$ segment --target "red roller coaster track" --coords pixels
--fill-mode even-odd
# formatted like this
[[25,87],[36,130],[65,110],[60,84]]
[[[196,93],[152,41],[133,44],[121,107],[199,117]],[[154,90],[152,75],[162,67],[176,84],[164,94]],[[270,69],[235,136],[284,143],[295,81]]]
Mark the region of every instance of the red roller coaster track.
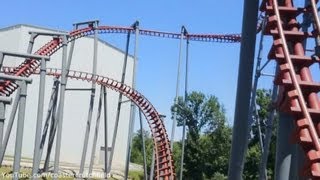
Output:
[[[156,157],[155,168],[155,179],[168,179],[172,176],[175,177],[173,158],[167,133],[163,123],[153,105],[140,93],[126,85],[105,77],[99,76],[94,76],[89,73],[74,71],[69,71],[68,77],[71,78],[87,81],[93,81],[108,88],[112,89],[121,93],[128,97],[131,100],[142,110],[150,127],[154,143]],[[82,37],[88,36],[93,34],[96,29],[100,33],[130,33],[135,31],[133,28],[105,26],[100,26],[96,28],[91,26],[70,32],[68,39],[68,43]],[[217,35],[185,34],[184,37],[190,40],[197,41],[220,42],[240,42],[240,35],[236,34],[224,35]],[[40,62],[34,59],[27,59],[16,68],[8,69],[4,69],[6,73],[10,73],[11,75],[29,77],[31,74],[35,73],[40,64]],[[55,38],[35,52],[35,54],[50,56],[62,47],[62,40],[59,38]],[[181,37],[181,34],[140,29],[139,32],[142,35],[155,36],[160,37],[177,39]],[[5,81],[0,84],[0,92],[2,96],[9,96],[17,89],[18,85],[11,81]],[[49,69],[47,73],[50,75],[58,76],[62,73],[57,69]]]
[[[98,84],[121,93],[128,98],[138,106],[142,111],[146,118],[151,131],[152,136],[154,141],[155,152],[156,156],[155,169],[155,175],[156,179],[163,178],[168,180],[171,175],[175,176],[173,158],[167,133],[163,123],[157,111],[154,107],[142,94],[130,87],[115,80],[105,77],[98,75],[94,76],[90,73],[78,71],[69,70],[69,72],[67,75],[68,78],[73,79],[91,82],[95,82]],[[47,75],[59,77],[61,76],[61,69],[51,68],[47,68]],[[8,74],[14,72],[15,68],[11,67],[2,67],[1,72]],[[32,73],[35,74],[39,74],[39,70],[37,70]]]
[[312,13],[315,20],[318,21],[318,16],[315,9],[316,5],[316,1],[312,0],[310,7],[300,8],[294,7],[292,0],[284,0],[284,2],[278,5],[278,0],[264,0],[262,4],[261,9],[266,12],[268,19],[266,29],[266,34],[273,36],[273,44],[269,55],[269,59],[275,59],[279,66],[280,71],[276,76],[275,81],[280,87],[280,96],[282,100],[280,103],[280,111],[291,114],[295,118],[296,129],[294,133],[295,140],[299,143],[306,154],[306,162],[301,175],[312,177],[312,179],[320,179],[320,145],[319,141],[320,129],[320,124],[318,119],[320,114],[320,102],[317,94],[320,89],[320,84],[314,82],[309,67],[314,63],[319,62],[318,59],[305,55],[305,49],[303,45],[303,41],[310,37],[316,37],[319,33],[319,29],[315,29],[312,33],[306,33],[301,31],[296,17],[302,13]]
[[[186,34],[184,37],[194,41],[220,42],[227,43],[235,43],[240,42],[241,38],[240,34],[219,35],[207,34],[209,35],[203,34]],[[29,77],[39,66],[40,62],[34,59],[27,59],[16,68],[13,74],[16,76],[20,76]],[[62,40],[58,38],[55,38],[49,42],[36,51],[35,54],[42,55],[50,56],[56,52],[56,51],[62,47]],[[95,29],[97,29],[98,33],[127,33],[136,31],[130,27],[103,26],[99,26]],[[85,28],[72,31],[69,35],[68,42],[70,42],[82,37],[88,36],[94,33],[95,28],[91,26]],[[154,36],[158,37],[171,38],[177,39],[182,35],[177,33],[164,32],[149,30],[140,29],[139,32],[142,35]],[[0,85],[0,94],[3,95],[10,96],[14,92],[18,85],[10,81],[6,81]]]

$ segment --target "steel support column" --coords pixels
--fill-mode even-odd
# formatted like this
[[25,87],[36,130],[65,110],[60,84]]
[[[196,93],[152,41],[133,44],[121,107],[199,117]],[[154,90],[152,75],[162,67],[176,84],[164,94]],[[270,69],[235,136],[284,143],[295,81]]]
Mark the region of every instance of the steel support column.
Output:
[[[178,63],[177,74],[176,91],[174,102],[174,105],[176,105],[178,104],[178,100],[180,84],[180,72],[182,61],[183,56],[182,55],[183,41],[185,29],[183,25],[181,28],[180,42],[179,49],[179,56]],[[173,145],[175,133],[175,128],[177,124],[176,122],[177,118],[177,107],[175,107],[174,110],[173,116],[172,129],[171,136],[171,140],[170,144],[172,149],[173,149]]]
[[20,165],[22,149],[23,134],[24,130],[25,110],[26,103],[27,89],[27,82],[25,81],[21,81],[19,82],[21,90],[20,95],[18,116],[17,125],[16,137],[15,148],[14,158],[13,169],[13,180],[18,180],[19,178]]
[[[79,172],[80,176],[83,174],[87,151],[89,139],[91,124],[93,112],[94,103],[96,90],[96,83],[93,81],[92,81],[90,101],[88,116],[86,125],[86,129],[85,134],[83,147],[81,159],[80,168]],[[92,73],[93,77],[95,77],[97,73],[97,61],[98,43],[98,32],[95,28],[94,33],[94,49],[93,58]],[[98,27],[98,21],[94,23],[94,28]]]
[[[4,137],[3,139],[4,132],[4,128],[5,116],[6,105],[8,104],[11,104],[11,98],[7,99],[9,98],[2,98],[4,99],[0,100],[0,153],[4,147],[3,144]],[[0,162],[0,166],[1,168],[1,164]]]
[[27,53],[31,54],[33,49],[35,39],[38,35],[34,33],[31,33],[28,46]]
[[[186,119],[184,119],[183,123],[182,140],[181,158],[180,167],[180,175],[179,179],[182,180],[183,174],[184,159],[185,145],[186,126]],[[189,62],[189,39],[187,39],[186,54],[186,62],[185,83],[185,91],[184,98],[185,103],[187,103],[188,99],[187,100],[188,94],[188,80]],[[186,32],[185,32],[186,34],[188,33]],[[173,148],[173,147],[174,146],[170,147]]]
[[293,156],[295,155],[297,147],[297,144],[293,144],[289,142],[290,136],[294,129],[294,122],[291,115],[284,113],[280,113],[280,118],[278,124],[277,136],[276,153],[275,177],[276,180],[287,180],[296,179],[298,176],[295,159]]
[[256,33],[257,20],[259,1],[257,0],[245,0],[244,3],[243,19],[242,28],[242,38],[240,52],[240,59],[238,75],[237,89],[237,93],[235,107],[234,123],[233,127],[232,142],[231,155],[229,163],[228,176],[228,180],[241,180],[247,149],[248,137],[247,139],[248,131],[248,122],[247,122],[249,115],[250,98],[252,85],[252,76],[254,60]]
[[107,94],[106,87],[103,87],[103,91],[104,95],[103,97],[104,105],[104,144],[105,148],[104,157],[104,163],[105,179],[107,179],[109,171],[108,170],[108,123],[107,119],[108,121],[107,114],[108,116],[107,111]]
[[93,166],[95,155],[95,154],[97,143],[98,136],[100,123],[101,111],[102,105],[103,93],[103,89],[101,85],[100,94],[98,106],[98,110],[97,114],[96,125],[94,135],[92,148],[90,161],[89,168],[89,175],[93,174],[92,173]]
[[5,136],[4,137],[2,145],[1,143],[2,148],[0,150],[0,164],[2,167],[2,163],[4,158],[5,153],[8,143],[11,133],[11,132],[15,118],[19,103],[20,99],[21,88],[19,87],[17,90],[15,98],[12,106],[11,113],[9,118],[8,123],[6,130]]
[[[135,104],[131,101],[130,108],[130,114],[129,127],[127,145],[126,163],[125,166],[125,179],[127,179],[129,170],[130,158],[132,143],[132,139],[134,128],[135,120],[136,108]],[[136,87],[136,75],[138,59],[138,47],[139,29],[139,23],[138,21],[133,24],[133,28],[135,29],[135,37],[134,56],[133,73],[132,86],[134,90]]]
[[[264,143],[264,149],[262,154],[261,155],[259,171],[259,180],[266,180],[268,179],[267,172],[267,165],[269,152],[272,135],[273,129],[273,122],[275,118],[276,110],[275,108],[272,108],[268,114],[267,125],[266,133]],[[276,85],[273,86],[272,94],[272,98],[271,102],[273,103],[276,102],[277,97],[278,93],[278,86]]]
[[150,170],[150,176],[149,180],[153,180],[154,178],[154,173],[155,159],[155,149],[154,148],[156,147],[153,147],[152,156],[152,158]]
[[5,113],[5,104],[4,102],[0,102],[0,143],[1,147],[0,145],[0,151],[3,147],[2,148],[3,141],[3,136],[4,132],[3,134],[4,129]]
[[[4,130],[5,114],[6,106],[7,104],[11,104],[12,99],[8,97],[8,98],[5,97],[0,100],[0,153],[4,147],[3,146],[3,140]],[[1,164],[0,162],[0,166],[1,168]]]
[[38,172],[39,167],[41,158],[40,153],[41,136],[42,130],[42,125],[44,106],[45,86],[46,66],[46,61],[45,59],[41,59],[40,74],[39,94],[38,101],[37,120],[36,126],[35,141],[34,149],[33,160],[32,175],[31,179],[35,179],[35,176]]
[[[75,41],[72,41],[70,47],[69,55],[67,52],[67,42],[63,42],[63,49],[62,70],[61,81],[60,86],[61,84],[60,93],[60,98],[57,111],[56,113],[56,106],[54,106],[54,108],[52,116],[52,120],[51,124],[49,137],[48,148],[45,162],[44,167],[44,171],[48,171],[50,158],[51,153],[53,145],[56,132],[61,133],[59,131],[62,131],[59,126],[63,127],[62,126],[62,122],[60,126],[60,122],[63,118],[63,113],[61,110],[63,111],[64,107],[64,100],[66,88],[67,80],[66,75],[68,74],[71,64],[74,49],[75,43]],[[54,172],[55,170],[57,174],[58,173],[59,167],[59,158],[61,157],[57,157],[57,152],[56,152],[54,164]],[[63,39],[67,39],[66,35],[62,34],[58,36],[64,37],[63,38]],[[78,24],[74,25],[74,29],[78,28]],[[64,79],[63,85],[62,87],[62,79]],[[58,134],[57,136],[57,145],[58,143]],[[60,152],[59,151],[58,156],[60,156]],[[68,55],[68,60],[67,57],[67,53]],[[61,147],[61,142],[59,142],[60,144]],[[56,149],[57,151],[57,147],[56,145]],[[58,78],[57,81],[59,81]]]
[[261,151],[262,154],[264,150],[263,147],[263,142],[261,129],[260,122],[260,118],[258,114],[256,99],[258,84],[260,78],[262,73],[261,63],[262,61],[263,46],[265,27],[265,22],[266,18],[265,17],[262,21],[261,26],[261,32],[259,44],[259,48],[257,58],[256,68],[255,73],[253,85],[251,93],[251,99],[249,113],[250,113],[248,121],[248,129],[249,127],[248,133],[248,137],[249,139],[252,123],[253,125],[254,121],[255,119],[258,129],[259,143]]
[[[67,71],[68,72],[69,72],[71,65],[73,54],[75,45],[75,41],[76,40],[72,41],[70,47],[68,55],[67,66],[66,64],[67,68],[66,67]],[[74,25],[74,29],[75,31],[78,27],[77,25]],[[67,83],[67,80],[66,81]]]
[[[116,140],[118,128],[120,116],[121,107],[122,103],[122,98],[123,96],[120,92],[119,95],[117,109],[116,119],[114,129],[112,140],[112,142],[109,163],[108,168],[109,168],[108,172],[112,171],[111,170],[111,167],[113,159],[114,151]],[[125,80],[126,71],[127,67],[128,55],[130,41],[130,37],[131,31],[129,31],[127,35],[126,49],[125,53],[123,66],[122,73],[121,83],[123,84]]]
[[[48,132],[49,127],[50,119],[53,121],[53,118],[51,118],[55,112],[56,108],[58,93],[58,87],[59,83],[55,78],[52,89],[51,96],[47,113],[47,115],[44,127],[41,138],[40,150],[39,155],[39,160],[41,160],[46,139]],[[43,170],[46,172],[45,164],[48,163],[46,158]],[[50,133],[49,137],[49,141],[48,146],[50,145],[50,138],[52,138]],[[47,153],[47,155],[51,153],[51,149],[49,150],[48,148]],[[51,126],[50,130],[51,132],[51,128],[54,126]],[[52,125],[54,123],[52,122],[51,122]]]
[[3,63],[4,59],[4,55],[1,51],[0,54],[0,68],[2,68]]
[[59,79],[55,79],[56,89],[55,100],[53,104],[51,116],[51,120],[49,138],[48,143],[46,156],[44,166],[43,164],[43,168],[44,172],[48,172],[49,168],[49,163],[51,154],[55,136],[58,124],[57,117],[57,111],[59,92],[59,86],[60,82]]
[[[57,101],[53,108],[52,120],[51,123],[50,128],[49,139],[48,143],[47,152],[44,165],[43,168],[45,172],[47,172],[49,167],[49,163],[52,149],[53,147],[54,141],[58,126],[59,122],[60,109],[61,100],[59,100],[58,107],[57,109]],[[73,53],[75,45],[75,41],[72,41],[70,47],[69,53],[66,52],[66,53],[68,57],[66,64],[66,76],[68,73],[71,65]],[[59,83],[61,86],[59,79],[56,79],[57,83],[58,83],[57,88],[57,96],[59,96]],[[66,85],[68,80],[66,77],[65,82],[65,87],[64,92],[67,90]],[[74,30],[77,29],[78,25],[74,25]],[[61,88],[60,91],[61,93]]]
[[62,53],[62,71],[61,80],[60,97],[58,115],[57,134],[56,146],[54,164],[54,180],[57,180],[59,171],[60,154],[61,146],[62,133],[63,121],[64,102],[65,96],[66,83],[67,75],[66,62],[67,64],[67,38],[66,36],[62,36],[63,42],[62,41],[63,46]]

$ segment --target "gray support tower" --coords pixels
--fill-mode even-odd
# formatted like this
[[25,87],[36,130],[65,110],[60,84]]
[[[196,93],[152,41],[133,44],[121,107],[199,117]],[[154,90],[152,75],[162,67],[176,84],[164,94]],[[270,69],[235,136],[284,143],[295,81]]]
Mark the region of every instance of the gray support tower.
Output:
[[235,107],[234,123],[233,127],[232,142],[231,155],[229,164],[228,177],[229,180],[242,180],[242,175],[246,152],[247,150],[248,136],[248,123],[247,121],[250,115],[249,111],[250,99],[252,84],[252,79],[254,59],[256,32],[258,10],[259,0],[245,0],[244,3],[243,21],[242,28],[242,38],[240,52],[240,59],[238,75],[237,93]]

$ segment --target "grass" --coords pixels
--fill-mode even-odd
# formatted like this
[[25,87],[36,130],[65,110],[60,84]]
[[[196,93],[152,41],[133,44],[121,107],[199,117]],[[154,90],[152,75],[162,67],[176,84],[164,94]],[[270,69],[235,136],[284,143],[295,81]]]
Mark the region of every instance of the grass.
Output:
[[[0,170],[0,179],[3,180],[8,180],[12,179],[12,167],[1,167]],[[31,169],[23,169],[23,167],[20,171],[20,174],[21,178],[18,178],[21,180],[28,179],[27,176],[28,178],[31,174]]]
[[129,174],[128,175],[130,179],[135,180],[142,180],[144,177],[144,175],[142,171],[129,171]]

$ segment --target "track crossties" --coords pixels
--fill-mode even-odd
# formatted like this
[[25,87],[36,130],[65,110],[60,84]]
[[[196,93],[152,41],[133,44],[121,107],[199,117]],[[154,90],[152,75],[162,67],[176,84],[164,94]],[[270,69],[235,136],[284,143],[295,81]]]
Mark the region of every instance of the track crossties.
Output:
[[[302,171],[302,175],[310,177],[313,179],[320,179],[320,146],[319,142],[320,126],[318,118],[320,117],[320,102],[317,94],[320,90],[320,84],[314,82],[309,66],[317,62],[315,58],[305,55],[305,48],[303,44],[306,39],[317,35],[313,32],[301,32],[300,25],[296,18],[300,13],[312,13],[311,7],[301,8],[295,8],[292,0],[284,0],[282,4],[278,4],[278,0],[264,0],[261,6],[261,9],[266,12],[267,18],[266,34],[273,37],[273,44],[269,54],[269,59],[276,59],[279,68],[279,72],[275,78],[275,82],[280,86],[279,110],[290,114],[294,117],[296,126],[295,131],[293,132],[295,141],[300,144],[306,155],[306,162]],[[318,14],[313,14],[314,18]]]

